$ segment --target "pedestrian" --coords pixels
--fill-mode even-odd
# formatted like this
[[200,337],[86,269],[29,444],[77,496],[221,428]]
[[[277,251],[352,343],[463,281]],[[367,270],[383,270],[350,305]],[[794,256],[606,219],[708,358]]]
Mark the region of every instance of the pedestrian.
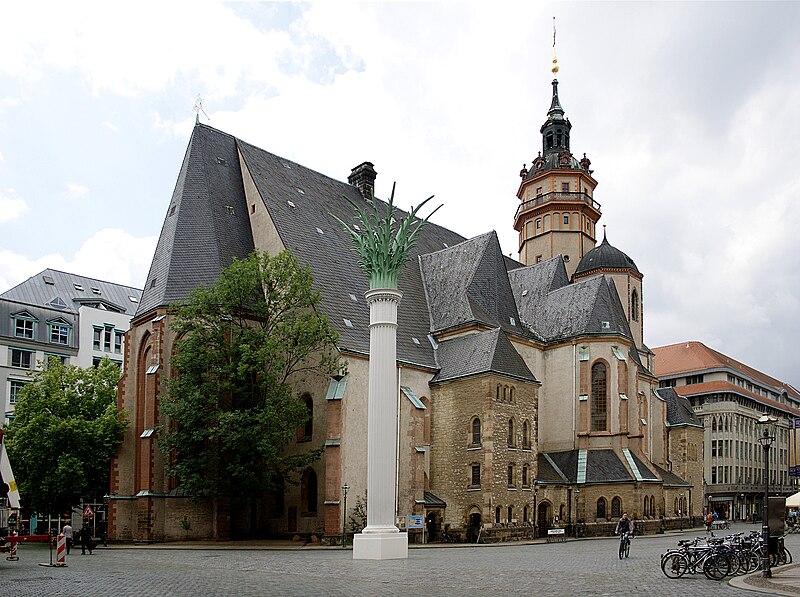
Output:
[[73,543],[73,529],[69,523],[66,523],[62,528],[62,534],[64,535],[66,544],[66,552],[69,556]]
[[713,515],[710,511],[705,517],[705,521],[706,531],[709,532],[711,531],[713,520],[714,520]]
[[80,532],[80,539],[82,551],[82,555],[85,555],[87,548],[91,556],[92,552],[94,546],[92,541],[92,537],[91,530],[85,522]]

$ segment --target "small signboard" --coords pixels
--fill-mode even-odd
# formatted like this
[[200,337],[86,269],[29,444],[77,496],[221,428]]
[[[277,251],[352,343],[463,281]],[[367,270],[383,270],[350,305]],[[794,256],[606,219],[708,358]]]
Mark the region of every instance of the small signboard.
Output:
[[423,528],[423,515],[409,515],[408,518],[408,528],[411,529],[415,528],[419,529]]
[[83,515],[85,517],[94,517],[94,512],[91,507],[87,505],[84,510]]

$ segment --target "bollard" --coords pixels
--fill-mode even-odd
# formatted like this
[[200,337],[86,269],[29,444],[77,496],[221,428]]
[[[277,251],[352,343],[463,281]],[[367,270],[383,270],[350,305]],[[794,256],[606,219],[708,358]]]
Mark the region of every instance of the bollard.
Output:
[[63,534],[59,534],[57,540],[57,551],[56,566],[66,566],[65,560],[66,550],[66,539]]

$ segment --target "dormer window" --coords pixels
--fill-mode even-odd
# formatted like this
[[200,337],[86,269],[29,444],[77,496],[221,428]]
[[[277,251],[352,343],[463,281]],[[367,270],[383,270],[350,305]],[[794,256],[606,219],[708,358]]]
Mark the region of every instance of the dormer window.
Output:
[[35,333],[36,319],[26,312],[19,314],[13,316],[14,322],[14,336],[19,338],[30,339],[34,339]]

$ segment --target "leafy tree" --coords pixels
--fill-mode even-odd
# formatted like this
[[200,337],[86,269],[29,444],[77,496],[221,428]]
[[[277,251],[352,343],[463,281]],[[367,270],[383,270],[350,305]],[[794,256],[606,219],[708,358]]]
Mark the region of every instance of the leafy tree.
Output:
[[7,449],[13,465],[23,505],[39,511],[66,512],[82,498],[98,499],[108,491],[111,458],[120,444],[127,423],[125,413],[117,411],[116,402],[120,368],[106,358],[97,367],[85,368],[63,365],[58,357],[50,357],[47,368],[34,373],[32,382],[24,385],[15,408],[15,415],[6,432]]
[[209,288],[197,288],[184,303],[175,306],[172,327],[179,337],[172,363],[176,373],[159,399],[160,412],[170,422],[159,429],[159,441],[169,473],[177,477],[184,492],[193,497],[255,497],[277,488],[282,480],[319,458],[321,449],[290,455],[285,449],[295,437],[295,430],[307,421],[309,414],[304,403],[293,393],[292,384],[301,384],[307,375],[329,376],[343,368],[335,348],[338,336],[318,309],[321,295],[313,289],[310,268],[301,266],[287,251],[273,257],[256,251],[245,260],[235,260]]

